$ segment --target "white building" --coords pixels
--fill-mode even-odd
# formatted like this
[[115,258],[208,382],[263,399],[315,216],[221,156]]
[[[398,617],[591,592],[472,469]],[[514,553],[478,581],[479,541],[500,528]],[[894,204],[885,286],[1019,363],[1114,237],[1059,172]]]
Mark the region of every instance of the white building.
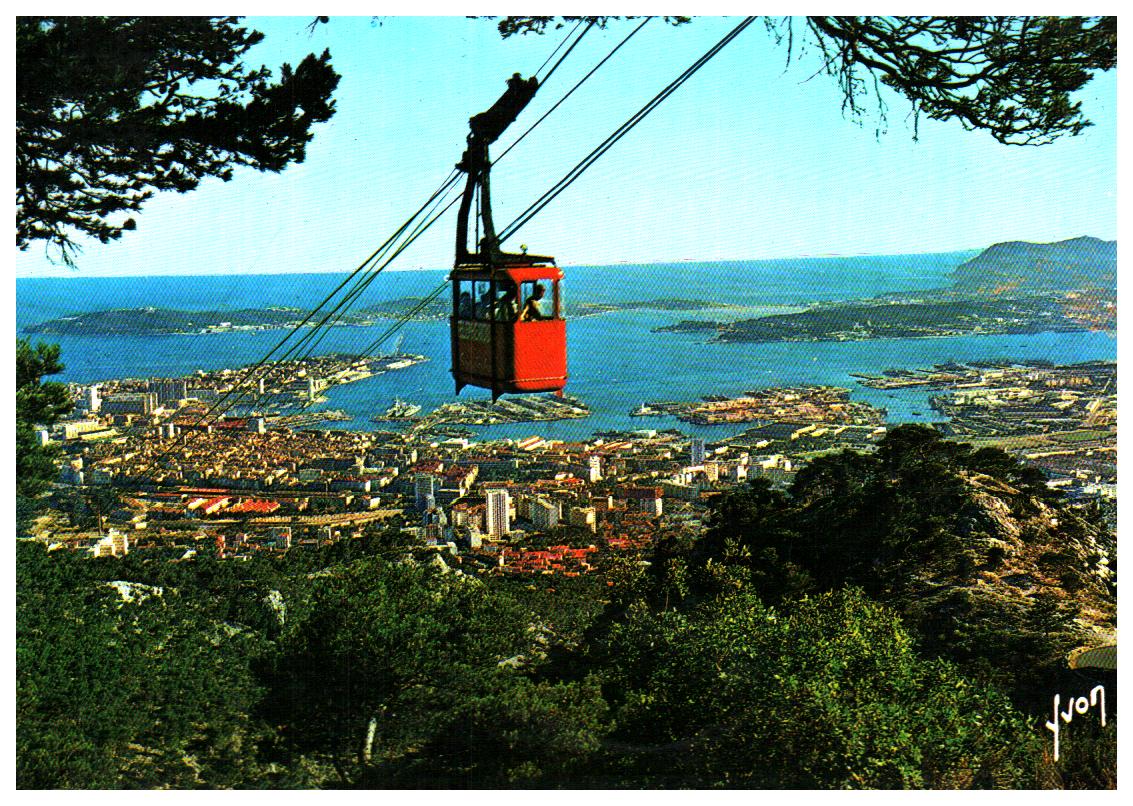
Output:
[[510,515],[509,511],[510,497],[507,491],[502,489],[493,489],[486,492],[485,520],[486,532],[494,537],[498,537],[507,534],[510,530]]
[[81,434],[99,431],[105,428],[103,424],[94,420],[81,420],[77,421],[67,422],[62,424],[63,436],[65,440],[77,439]]
[[588,528],[592,532],[596,532],[597,519],[595,507],[573,507],[569,509],[568,516],[568,522],[572,525]]
[[729,463],[725,465],[725,477],[729,480],[737,483],[746,481],[748,474],[748,466],[743,463]]
[[601,468],[601,457],[598,455],[583,456],[581,462],[569,464],[568,468],[571,474],[590,483],[594,483],[602,479]]
[[691,440],[690,449],[690,465],[695,466],[703,465],[705,461],[706,452],[704,439],[695,438]]
[[542,498],[538,498],[531,502],[531,514],[530,518],[533,524],[537,529],[546,530],[558,524],[560,519],[560,509],[558,504],[550,502]]
[[91,557],[104,557],[111,556],[118,557],[128,555],[129,547],[129,540],[127,534],[111,528],[106,536],[102,537],[90,550]]

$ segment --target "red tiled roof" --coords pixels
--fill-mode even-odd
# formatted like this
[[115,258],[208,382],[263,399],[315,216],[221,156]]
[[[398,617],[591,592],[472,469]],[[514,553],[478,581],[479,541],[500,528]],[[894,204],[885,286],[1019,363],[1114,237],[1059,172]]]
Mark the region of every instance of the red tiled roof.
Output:
[[437,460],[421,460],[409,468],[408,472],[413,473],[437,473],[444,463]]
[[273,512],[281,506],[277,501],[272,501],[251,499],[230,507],[228,511],[232,513],[242,513],[246,512],[251,513],[265,514]]
[[570,477],[561,479],[542,479],[535,482],[536,487],[576,486],[585,483],[583,479],[575,477]]
[[214,424],[215,428],[228,429],[242,429],[247,428],[249,421],[247,418],[227,418]]

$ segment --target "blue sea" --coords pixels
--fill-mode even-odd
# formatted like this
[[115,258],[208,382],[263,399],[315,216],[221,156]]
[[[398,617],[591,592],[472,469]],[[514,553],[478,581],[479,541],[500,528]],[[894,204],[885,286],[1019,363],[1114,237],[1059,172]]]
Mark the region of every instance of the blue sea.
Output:
[[[582,440],[597,431],[674,428],[715,441],[745,430],[745,425],[692,426],[667,417],[633,418],[628,413],[645,401],[698,399],[706,395],[735,395],[751,389],[785,385],[818,384],[849,387],[854,398],[887,408],[891,422],[933,421],[926,390],[885,391],[862,388],[850,373],[878,373],[889,368],[916,368],[949,361],[1044,359],[1057,363],[1117,359],[1115,334],[1099,332],[821,343],[713,344],[703,334],[653,333],[654,328],[686,319],[743,319],[814,303],[950,286],[949,273],[974,251],[927,255],[805,258],[784,260],[565,267],[564,295],[572,302],[624,302],[665,298],[708,300],[742,308],[692,311],[620,311],[579,318],[568,322],[569,393],[589,404],[593,415],[581,420],[476,428],[486,438],[538,436]],[[311,309],[345,278],[334,274],[95,278],[17,279],[17,330],[55,317],[106,309],[150,306],[186,310],[217,310],[281,306]],[[52,379],[87,383],[116,378],[167,377],[255,363],[278,343],[286,331],[152,337],[44,337],[60,344],[66,371]],[[408,322],[403,329],[403,351],[429,356],[425,363],[332,389],[323,408],[346,409],[355,419],[332,427],[367,430],[390,427],[368,421],[398,398],[421,404],[426,411],[456,398],[449,369],[449,337],[446,322]],[[357,303],[359,307],[400,297],[425,295],[445,281],[446,270],[385,272],[376,279]],[[360,352],[389,328],[389,321],[371,327],[334,327],[321,342],[319,352]],[[459,399],[488,397],[487,391],[464,389]],[[379,352],[392,352],[396,338],[388,340]]]

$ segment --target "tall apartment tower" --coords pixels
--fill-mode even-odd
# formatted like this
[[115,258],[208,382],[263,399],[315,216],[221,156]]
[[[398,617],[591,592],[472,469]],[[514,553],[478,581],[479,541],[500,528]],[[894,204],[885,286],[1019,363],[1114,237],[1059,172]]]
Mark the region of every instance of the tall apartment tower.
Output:
[[99,411],[101,407],[101,399],[99,393],[99,385],[95,384],[88,387],[86,391],[86,407],[89,412],[94,413]]
[[695,438],[691,440],[690,449],[690,466],[696,466],[704,464],[706,454],[705,449],[705,440]]
[[494,537],[503,536],[510,531],[509,503],[510,499],[508,492],[502,489],[494,489],[486,491],[485,520],[486,532]]
[[427,473],[417,473],[414,478],[414,487],[416,511],[423,513],[429,508],[428,498],[432,498],[435,504],[436,495],[440,488],[440,481],[437,477]]
[[625,490],[628,505],[634,510],[654,517],[662,515],[663,509],[663,491],[661,487],[650,486],[646,487],[630,487]]
[[531,520],[533,524],[537,529],[544,530],[550,529],[558,524],[560,520],[560,508],[558,504],[540,498],[531,502]]

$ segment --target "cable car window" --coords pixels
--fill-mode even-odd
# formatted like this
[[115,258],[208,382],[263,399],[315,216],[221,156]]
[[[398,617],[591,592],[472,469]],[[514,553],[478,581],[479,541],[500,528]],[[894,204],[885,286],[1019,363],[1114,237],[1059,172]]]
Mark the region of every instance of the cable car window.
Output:
[[553,296],[548,294],[544,282],[531,281],[522,283],[522,298],[523,302],[520,314],[520,321],[538,321],[556,318],[556,307]]
[[487,280],[478,280],[473,283],[474,313],[475,318],[481,320],[486,320],[490,319],[494,301],[491,289],[491,283]]
[[458,281],[458,292],[457,317],[461,319],[472,319],[474,315],[473,283],[469,281]]

